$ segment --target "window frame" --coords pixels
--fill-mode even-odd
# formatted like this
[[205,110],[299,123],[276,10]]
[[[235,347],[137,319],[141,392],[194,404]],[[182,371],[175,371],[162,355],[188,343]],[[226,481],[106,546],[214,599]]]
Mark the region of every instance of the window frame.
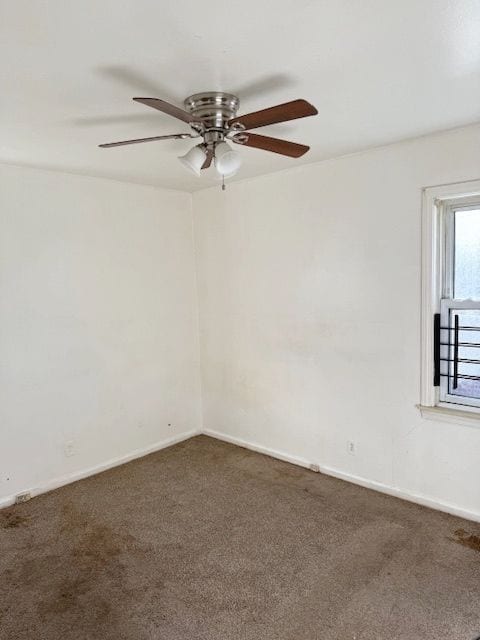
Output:
[[[455,239],[455,212],[460,210],[467,211],[480,209],[480,193],[479,195],[456,198],[453,198],[447,202],[444,202],[440,214],[443,218],[442,229],[443,238],[439,239],[444,242],[442,272],[442,299],[455,299],[454,281],[455,273],[455,253],[454,249]],[[459,300],[464,300],[460,297]]]
[[[452,299],[453,289],[454,259],[453,250],[454,218],[453,213],[454,209],[467,208],[480,202],[480,179],[461,183],[424,188],[422,201],[422,279],[421,332],[421,389],[420,408],[434,408],[434,412],[444,409],[449,418],[456,419],[454,414],[468,412],[469,416],[480,419],[480,406],[475,406],[471,403],[467,405],[460,402],[461,396],[453,396],[457,401],[446,401],[447,395],[442,394],[441,389],[433,386],[434,365],[433,360],[433,347],[434,343],[433,318],[435,313],[445,312],[446,303],[441,301],[445,299],[454,306],[464,303]],[[474,301],[475,308],[478,301]]]

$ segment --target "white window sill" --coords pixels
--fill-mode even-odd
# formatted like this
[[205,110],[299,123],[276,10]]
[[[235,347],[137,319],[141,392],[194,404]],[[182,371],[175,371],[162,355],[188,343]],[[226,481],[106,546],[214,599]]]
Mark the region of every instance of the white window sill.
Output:
[[474,426],[480,427],[480,410],[474,409],[470,410],[466,409],[454,409],[443,406],[431,406],[417,405],[423,418],[431,420]]

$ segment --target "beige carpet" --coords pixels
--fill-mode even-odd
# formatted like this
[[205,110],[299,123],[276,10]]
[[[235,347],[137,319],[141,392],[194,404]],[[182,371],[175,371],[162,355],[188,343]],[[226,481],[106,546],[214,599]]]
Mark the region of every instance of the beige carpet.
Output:
[[480,526],[201,436],[176,446],[0,512],[0,638],[7,640],[234,640],[472,640],[480,635]]

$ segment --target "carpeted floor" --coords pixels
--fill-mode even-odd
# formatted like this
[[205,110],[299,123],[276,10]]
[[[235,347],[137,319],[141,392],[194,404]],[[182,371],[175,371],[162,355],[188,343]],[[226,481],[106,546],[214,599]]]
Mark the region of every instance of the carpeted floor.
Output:
[[37,498],[25,504],[0,512],[0,638],[8,640],[361,640],[472,640],[480,635],[480,525],[395,499],[202,436]]

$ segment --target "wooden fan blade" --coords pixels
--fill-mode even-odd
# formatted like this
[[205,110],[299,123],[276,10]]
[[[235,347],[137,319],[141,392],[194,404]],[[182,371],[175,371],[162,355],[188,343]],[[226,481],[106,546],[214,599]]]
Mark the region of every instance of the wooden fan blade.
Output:
[[308,151],[310,147],[305,145],[270,137],[255,134],[248,132],[242,132],[237,134],[232,138],[233,142],[247,146],[256,148],[296,158],[302,156]]
[[318,113],[317,109],[312,105],[303,99],[300,99],[241,116],[236,117],[230,120],[228,124],[231,126],[237,123],[241,124],[247,130],[265,126],[268,125],[314,115]]
[[213,150],[212,148],[208,148],[206,152],[206,158],[201,168],[201,169],[205,169],[209,168],[212,162],[214,155]]
[[197,137],[190,134],[172,134],[170,135],[164,135],[144,138],[108,143],[100,144],[99,147],[103,148],[107,148],[125,145],[141,143],[153,141],[172,139],[183,139]]
[[155,109],[188,123],[201,123],[202,121],[200,118],[196,117],[184,110],[158,98],[150,98],[134,97],[133,100]]

